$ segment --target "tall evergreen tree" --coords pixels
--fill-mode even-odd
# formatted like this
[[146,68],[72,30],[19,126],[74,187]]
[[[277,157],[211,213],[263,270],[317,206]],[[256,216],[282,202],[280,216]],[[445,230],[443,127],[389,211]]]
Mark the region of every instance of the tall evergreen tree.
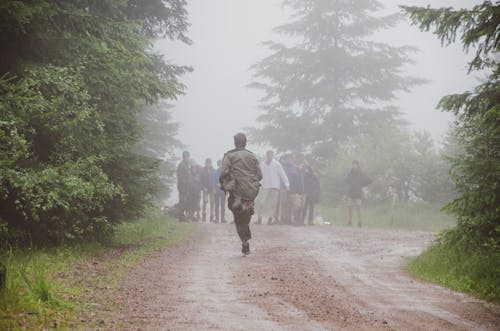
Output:
[[156,201],[163,201],[167,199],[171,191],[171,185],[175,181],[176,157],[174,154],[175,149],[183,146],[181,142],[176,138],[178,132],[179,124],[172,121],[172,115],[170,111],[173,106],[163,102],[157,104],[146,106],[145,110],[139,114],[139,121],[142,127],[143,134],[141,139],[133,151],[144,158],[155,160],[159,165],[158,169],[159,174],[155,181],[157,189],[146,192],[154,195]]
[[158,174],[158,162],[133,153],[133,147],[140,141],[141,131],[138,115],[144,110],[143,103],[154,103],[161,98],[175,98],[184,88],[177,77],[189,68],[169,64],[152,52],[151,38],[162,36],[189,42],[185,34],[187,24],[186,0],[58,0],[21,1],[8,0],[0,2],[0,42],[2,49],[0,56],[0,243],[7,239],[31,240],[35,242],[58,241],[75,238],[104,236],[125,216],[135,216],[146,207],[149,195],[144,193],[154,190]]
[[415,24],[423,31],[433,30],[445,46],[454,42],[458,36],[466,52],[472,46],[475,50],[475,54],[469,65],[469,72],[481,70],[489,72],[488,78],[473,90],[460,94],[445,96],[438,105],[444,111],[452,112],[456,115],[454,137],[462,147],[455,150],[451,158],[452,164],[451,174],[458,191],[458,197],[446,207],[458,217],[458,226],[446,236],[454,243],[465,243],[470,247],[481,250],[487,248],[498,255],[500,244],[500,67],[497,54],[500,50],[500,3],[485,2],[470,9],[403,7]]
[[329,158],[338,145],[350,137],[371,133],[379,128],[378,123],[394,121],[399,113],[390,104],[397,91],[407,91],[410,87],[422,82],[418,79],[402,76],[401,67],[410,62],[407,54],[415,49],[408,47],[394,47],[367,39],[378,30],[393,27],[399,19],[399,15],[377,16],[377,11],[383,7],[377,0],[287,0],[283,3],[294,12],[292,21],[274,29],[286,39],[287,43],[269,41],[264,44],[272,51],[271,55],[254,65],[255,80],[250,86],[263,91],[265,95],[261,101],[262,114],[258,119],[262,127],[251,131],[254,138],[282,150],[290,150],[308,153],[312,152],[321,157]]

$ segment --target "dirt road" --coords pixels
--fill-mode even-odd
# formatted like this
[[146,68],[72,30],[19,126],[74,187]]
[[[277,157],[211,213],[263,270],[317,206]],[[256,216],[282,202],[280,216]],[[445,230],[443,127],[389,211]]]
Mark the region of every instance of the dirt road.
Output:
[[498,330],[500,323],[499,307],[436,286],[414,280],[403,269],[405,258],[418,254],[434,238],[431,233],[323,227],[253,226],[252,255],[241,257],[239,244],[232,225],[215,225],[203,224],[188,242],[164,250],[133,268],[121,285],[120,310],[112,316],[114,328],[120,329],[163,330]]

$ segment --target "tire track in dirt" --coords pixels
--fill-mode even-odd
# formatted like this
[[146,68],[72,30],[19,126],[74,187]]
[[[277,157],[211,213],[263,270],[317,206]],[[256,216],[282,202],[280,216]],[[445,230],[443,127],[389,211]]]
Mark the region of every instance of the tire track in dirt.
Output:
[[416,255],[433,239],[433,234],[420,232],[390,231],[326,227],[253,226],[252,255],[243,258],[239,252],[239,243],[232,225],[199,224],[197,233],[187,242],[161,251],[132,268],[121,286],[122,290],[117,300],[119,311],[105,318],[115,322],[113,329],[148,330],[496,330],[500,319],[499,307],[436,286],[415,281],[403,269],[405,258]]

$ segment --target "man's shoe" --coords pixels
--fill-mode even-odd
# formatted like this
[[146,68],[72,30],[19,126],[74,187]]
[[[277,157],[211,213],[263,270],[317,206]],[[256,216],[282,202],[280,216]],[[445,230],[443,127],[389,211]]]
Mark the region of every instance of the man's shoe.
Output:
[[250,247],[248,241],[247,243],[243,243],[242,246],[242,253],[243,255],[247,255],[250,254]]

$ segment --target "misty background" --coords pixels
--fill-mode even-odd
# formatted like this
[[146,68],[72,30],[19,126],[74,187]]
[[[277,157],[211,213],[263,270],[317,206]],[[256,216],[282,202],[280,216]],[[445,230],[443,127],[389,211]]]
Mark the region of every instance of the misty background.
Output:
[[[195,71],[184,75],[181,79],[186,86],[186,94],[173,102],[172,119],[180,124],[178,137],[199,164],[207,158],[220,159],[227,150],[232,148],[232,134],[257,125],[256,119],[260,112],[258,105],[263,93],[246,87],[252,80],[252,71],[249,67],[270,53],[261,43],[268,40],[279,41],[281,37],[273,32],[273,28],[286,22],[290,14],[280,0],[194,0],[188,2],[189,21],[191,25],[187,33],[194,43],[189,45],[164,39],[156,42],[155,50],[173,63],[180,63],[192,66]],[[429,131],[438,145],[441,141],[453,116],[436,110],[436,105],[442,96],[469,90],[477,84],[478,76],[467,75],[467,64],[473,55],[464,53],[459,43],[443,48],[434,34],[421,32],[404,17],[400,23],[394,28],[376,32],[370,39],[383,42],[393,46],[405,45],[417,47],[420,51],[409,55],[415,62],[405,67],[408,75],[426,79],[428,83],[412,88],[409,93],[397,92],[398,99],[391,103],[400,109],[412,129]],[[400,12],[398,5],[428,6],[428,1],[389,0],[383,2],[385,8],[380,15]],[[431,2],[433,7],[470,8],[481,1],[460,0],[452,2],[439,0]],[[249,141],[249,149],[262,153],[260,148]]]

